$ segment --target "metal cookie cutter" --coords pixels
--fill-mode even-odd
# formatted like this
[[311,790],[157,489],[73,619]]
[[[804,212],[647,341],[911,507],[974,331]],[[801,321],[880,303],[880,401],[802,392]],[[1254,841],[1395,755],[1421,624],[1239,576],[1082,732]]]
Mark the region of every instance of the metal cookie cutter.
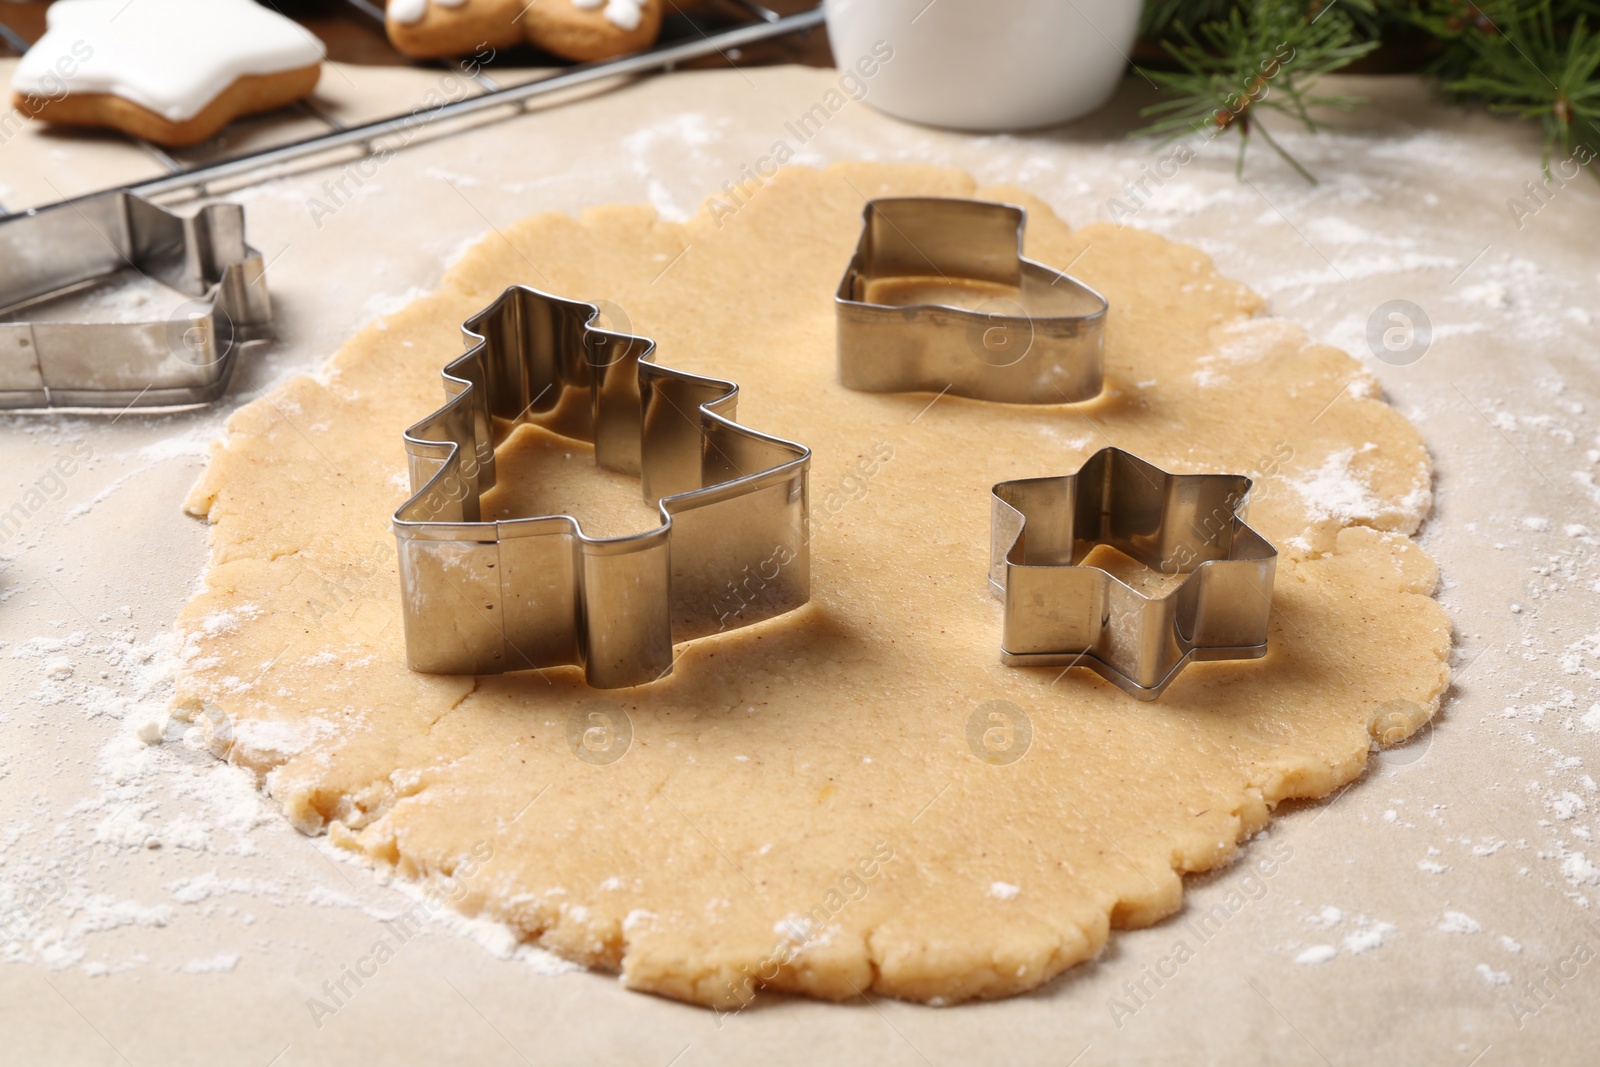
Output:
[[[0,409],[60,407],[163,407],[206,404],[224,394],[242,343],[270,336],[271,312],[260,255],[245,242],[242,206],[213,203],[191,217],[180,217],[131,193],[115,191],[0,220]],[[108,281],[129,268],[193,298],[161,322],[117,323],[2,321],[10,312]]]
[[[561,665],[582,665],[589,686],[611,689],[647,683],[671,672],[674,643],[772,618],[809,600],[808,448],[736,424],[737,384],[656,365],[652,340],[597,328],[598,307],[516,285],[463,325],[469,351],[443,368],[447,404],[405,432],[413,495],[395,514],[408,661],[419,672],[485,674]],[[598,467],[642,476],[644,498],[658,504],[662,525],[646,532],[610,538],[589,538],[570,514],[480,521],[480,495],[495,484],[495,448],[523,421],[593,444]]]
[[1051,404],[1090,400],[1102,390],[1105,299],[1099,293],[1059,271],[1021,256],[1026,214],[1019,206],[985,201],[933,198],[886,198],[868,202],[858,246],[836,294],[839,379],[846,388],[869,392],[946,392],[973,399],[1008,403]]
[[[1121,449],[1105,448],[1091,456],[1076,474],[1002,482],[993,487],[990,583],[1005,604],[1002,662],[1016,666],[1086,666],[1141,700],[1156,700],[1190,660],[1252,659],[1265,655],[1277,550],[1239,518],[1252,481],[1237,475],[1173,475]],[[1093,547],[1110,545],[1155,571],[1184,577],[1162,593],[1145,594],[1098,567],[1079,565]]]

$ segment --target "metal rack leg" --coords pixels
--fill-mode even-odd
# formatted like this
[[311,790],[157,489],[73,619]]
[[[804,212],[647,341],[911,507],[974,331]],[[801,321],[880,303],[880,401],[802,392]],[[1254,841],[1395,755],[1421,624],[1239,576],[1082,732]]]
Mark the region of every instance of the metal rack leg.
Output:
[[762,20],[769,23],[777,22],[783,17],[780,13],[751,0],[724,0],[726,2],[742,9]]
[[311,99],[307,98],[297,102],[296,108],[327,125],[333,131],[341,131],[347,128],[344,124]]
[[175,159],[163,149],[152,143],[140,138],[129,138],[139,147],[164,167],[171,173],[175,173],[183,169],[183,165]]
[[24,54],[29,48],[29,43],[4,23],[0,21],[0,40],[11,50],[20,55]]

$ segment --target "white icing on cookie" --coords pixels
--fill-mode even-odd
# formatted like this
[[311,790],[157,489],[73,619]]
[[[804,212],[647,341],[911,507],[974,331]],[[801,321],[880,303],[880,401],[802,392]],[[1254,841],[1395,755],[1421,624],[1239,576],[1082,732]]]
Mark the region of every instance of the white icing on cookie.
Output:
[[592,10],[605,1],[604,17],[613,24],[624,31],[632,31],[638,28],[642,19],[642,8],[645,0],[572,0],[575,7],[585,10]]
[[[385,12],[387,18],[398,23],[409,25],[421,21],[426,12],[428,0],[390,0]],[[457,8],[462,6],[466,0],[432,0],[443,7]]]
[[20,60],[12,78],[13,92],[56,98],[68,93],[110,93],[136,103],[176,123],[196,116],[241,75],[270,75],[318,64],[326,54],[319,40],[290,20],[249,0],[88,0],[59,0],[48,8],[46,33]]
[[[573,5],[582,10],[592,10],[605,3],[604,17],[620,29],[630,32],[638,28],[642,20],[642,9],[647,0],[572,0]],[[397,23],[408,25],[421,21],[426,12],[429,0],[390,0],[384,12],[387,18]],[[454,8],[462,6],[467,0],[431,0],[439,6]]]
[[420,21],[425,15],[428,0],[390,0],[385,10],[386,18],[395,22],[409,25]]
[[642,20],[642,3],[637,0],[609,0],[604,11],[605,17],[616,26],[630,32],[638,28]]

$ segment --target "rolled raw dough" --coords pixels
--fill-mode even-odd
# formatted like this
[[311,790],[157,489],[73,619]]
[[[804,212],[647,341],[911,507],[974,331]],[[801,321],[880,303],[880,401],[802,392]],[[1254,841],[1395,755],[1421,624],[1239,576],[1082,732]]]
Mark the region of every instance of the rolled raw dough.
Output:
[[[186,506],[214,523],[206,582],[178,623],[187,648],[178,701],[231,760],[254,771],[294,824],[417,879],[449,879],[461,910],[494,918],[566,958],[621,973],[629,987],[730,1008],[764,987],[838,999],[866,992],[945,1002],[1023,992],[1102,949],[1110,928],[1149,925],[1181,908],[1183,873],[1225,865],[1284,798],[1322,796],[1363,773],[1371,740],[1398,741],[1430,718],[1448,681],[1449,623],[1432,597],[1437,569],[1410,537],[1430,506],[1430,462],[1415,429],[1384,401],[1359,363],[1284,321],[1254,317],[1261,299],[1215,272],[1199,251],[1129,227],[1070,228],[1033,197],[939,169],[863,165],[784,170],[731,216],[667,223],[643,206],[538,216],[484,239],[430,295],[363,329],[314,377],[301,377],[239,410]],[[610,323],[655,337],[664,363],[741,382],[740,421],[812,447],[812,603],[791,616],[686,646],[670,678],[636,690],[589,691],[575,669],[479,678],[417,675],[404,666],[390,515],[407,493],[400,430],[442,402],[440,367],[461,350],[460,323],[513,282],[610,302]],[[1011,669],[999,664],[1000,606],[986,588],[990,484],[1069,471],[1110,443],[1173,471],[1252,473],[1259,484],[1250,522],[1280,549],[1269,656],[1257,662],[1193,664],[1158,703],[1138,703],[1085,670]],[[976,195],[1025,205],[1028,256],[1072,271],[1109,298],[1106,393],[1088,405],[1033,407],[845,391],[835,382],[833,290],[856,241],[864,199],[884,195]],[[594,530],[617,533],[656,522],[632,480],[594,470],[586,447],[527,430],[508,443],[492,508],[524,514],[572,510]]]

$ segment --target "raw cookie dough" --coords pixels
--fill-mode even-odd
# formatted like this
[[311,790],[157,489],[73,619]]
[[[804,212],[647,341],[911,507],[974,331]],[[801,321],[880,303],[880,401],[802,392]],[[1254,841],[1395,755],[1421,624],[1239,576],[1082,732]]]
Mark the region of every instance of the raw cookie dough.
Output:
[[[1254,317],[1261,299],[1217,274],[1199,251],[1135,229],[1099,224],[1072,231],[1035,198],[940,169],[856,164],[825,171],[788,167],[719,225],[705,211],[680,226],[637,206],[538,216],[484,239],[431,294],[359,332],[315,378],[301,377],[238,411],[187,507],[214,523],[205,589],[184,612],[180,712],[202,722],[227,758],[255,771],[294,824],[418,879],[450,876],[462,910],[500,920],[562,956],[621,974],[630,987],[730,1009],[764,987],[841,1000],[865,992],[948,1002],[1023,992],[1102,949],[1110,928],[1152,924],[1182,907],[1182,873],[1225,865],[1286,797],[1321,797],[1363,773],[1372,740],[1398,741],[1429,719],[1448,681],[1449,622],[1433,598],[1436,567],[1409,537],[1430,507],[1430,463],[1415,428],[1384,402],[1358,362],[1281,320]],[[479,678],[417,675],[404,668],[390,514],[407,493],[400,430],[441,403],[440,367],[461,350],[460,323],[515,281],[610,304],[607,321],[656,338],[662,362],[741,383],[740,421],[812,446],[812,603],[790,616],[685,646],[670,678],[636,690],[590,691],[575,668]],[[999,665],[1000,605],[986,589],[990,484],[1003,479],[1064,473],[1110,442],[1175,472],[1238,471],[1258,478],[1250,522],[1280,548],[1270,653],[1260,662],[1193,664],[1158,703],[1139,703],[1085,670],[1013,669]],[[1093,403],[1045,408],[846,391],[835,382],[833,290],[856,242],[865,197],[975,194],[1028,207],[1027,255],[1072,271],[1108,297],[1107,391]],[[491,509],[525,514],[571,507],[592,528],[620,533],[656,521],[633,480],[593,470],[587,448],[524,429],[505,447]]]
[[285,106],[310,94],[318,82],[324,50],[320,41],[293,21],[250,0],[163,0],[159,3],[131,5],[124,0],[60,0],[48,9],[48,31],[20,60],[12,80],[12,106],[23,115],[57,124],[114,128],[168,147],[189,146],[211,137],[233,118]]
[[385,12],[386,31],[393,46],[404,54],[421,58],[453,57],[475,52],[484,47],[508,47],[526,42],[567,59],[589,62],[647,49],[657,38],[662,18],[662,0],[482,0],[389,0]]

